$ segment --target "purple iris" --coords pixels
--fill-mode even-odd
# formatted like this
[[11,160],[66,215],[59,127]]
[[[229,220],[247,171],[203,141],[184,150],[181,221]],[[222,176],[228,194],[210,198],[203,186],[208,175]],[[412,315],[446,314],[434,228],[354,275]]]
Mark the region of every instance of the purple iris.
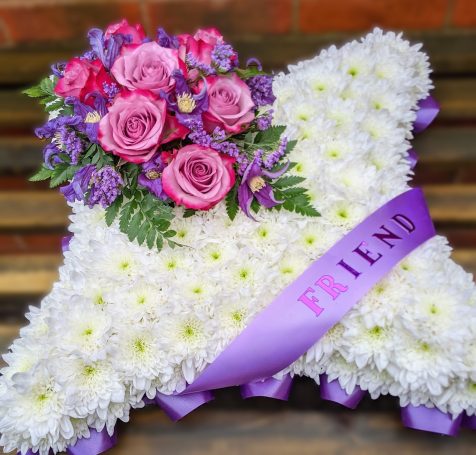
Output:
[[142,165],[142,171],[138,178],[138,183],[144,187],[150,192],[158,198],[162,200],[166,200],[167,196],[163,190],[161,178],[162,173],[165,167],[165,165],[161,159],[160,154],[156,154],[151,160],[147,162]]
[[76,97],[69,97],[65,99],[66,104],[70,104],[73,105],[74,114],[83,120],[77,125],[77,129],[88,136],[89,140],[94,143],[97,143],[97,137],[99,126],[99,120],[107,114],[106,100],[104,98],[99,92],[93,92],[87,95],[87,98],[94,98],[94,108],[87,104],[80,102]]
[[119,53],[122,46],[131,42],[131,36],[117,33],[112,35],[106,40],[103,31],[96,28],[94,28],[89,31],[88,36],[91,47],[94,52],[102,62],[107,69],[111,68]]
[[93,174],[96,168],[94,165],[87,165],[78,171],[77,171],[70,183],[60,188],[60,191],[68,202],[73,202],[77,200],[84,201],[86,193],[89,187],[91,180]]
[[166,48],[178,49],[179,47],[179,42],[177,37],[172,35],[167,34],[167,32],[162,28],[158,28],[157,31],[157,41],[160,46]]
[[258,202],[258,203],[266,208],[271,208],[283,202],[275,199],[272,186],[266,181],[264,177],[271,179],[276,179],[285,173],[289,165],[288,164],[278,171],[274,172],[264,170],[259,166],[257,157],[247,167],[243,175],[241,183],[238,189],[238,199],[239,205],[243,212],[250,218],[254,220],[254,218],[251,214],[250,209],[254,197]]
[[177,120],[183,125],[188,127],[187,123],[192,119],[200,118],[201,113],[208,109],[208,101],[207,88],[205,83],[202,89],[198,94],[193,93],[188,84],[181,70],[175,70],[172,74],[172,76],[175,80],[175,97],[170,94],[161,93],[162,97],[165,98],[169,106],[176,114]]

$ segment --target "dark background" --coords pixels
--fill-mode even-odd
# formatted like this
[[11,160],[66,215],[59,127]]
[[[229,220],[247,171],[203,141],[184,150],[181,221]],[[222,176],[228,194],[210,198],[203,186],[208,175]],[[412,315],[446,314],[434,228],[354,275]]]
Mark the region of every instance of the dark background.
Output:
[[[435,95],[443,107],[436,123],[413,142],[420,158],[414,182],[423,186],[439,232],[448,236],[455,249],[454,257],[469,271],[476,272],[476,0],[144,0],[140,1],[74,0],[0,0],[0,351],[5,351],[25,320],[23,314],[28,304],[36,304],[50,288],[61,262],[60,241],[66,230],[68,210],[59,194],[45,185],[28,183],[26,179],[41,162],[41,144],[32,134],[32,129],[46,118],[35,102],[21,95],[19,91],[48,74],[51,63],[69,58],[86,47],[86,32],[93,26],[103,27],[124,17],[132,23],[141,22],[152,37],[158,24],[171,32],[191,32],[199,26],[217,26],[237,48],[243,61],[252,55],[260,58],[267,69],[280,71],[287,64],[313,55],[331,43],[339,44],[368,32],[375,26],[404,32],[412,41],[422,41],[434,67]],[[215,402],[176,425],[169,423],[159,411],[152,410],[137,412],[114,453],[121,454],[256,454],[339,454],[343,453],[432,454],[438,453],[467,454],[474,453],[475,436],[467,431],[456,440],[401,429],[395,399],[364,400],[358,412],[342,410],[335,405],[319,401],[317,387],[306,379],[296,383],[289,404],[283,404],[257,399],[242,403],[236,390],[221,392]]]

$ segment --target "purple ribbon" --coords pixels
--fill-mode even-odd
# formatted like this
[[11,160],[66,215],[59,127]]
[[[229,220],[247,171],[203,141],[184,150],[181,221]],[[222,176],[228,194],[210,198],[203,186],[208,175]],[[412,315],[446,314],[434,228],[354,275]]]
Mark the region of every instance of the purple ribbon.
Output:
[[351,409],[355,409],[366,394],[359,386],[356,386],[353,392],[349,394],[341,387],[338,380],[328,381],[328,377],[325,373],[320,376],[320,395],[322,399],[335,402]]
[[450,436],[454,436],[457,434],[462,422],[463,414],[453,419],[451,415],[447,413],[444,413],[436,408],[429,408],[425,406],[414,406],[410,405],[401,409],[401,417],[404,425],[409,428],[431,432]]
[[433,121],[436,117],[440,110],[440,106],[438,102],[430,95],[424,99],[419,101],[418,105],[418,109],[416,113],[416,118],[413,125],[413,133],[419,133],[426,129]]
[[[117,436],[115,431],[111,437],[108,433],[106,427],[100,432],[90,428],[90,438],[79,438],[74,446],[68,447],[66,451],[68,455],[97,455],[107,451],[117,444]],[[25,455],[34,455],[39,452],[34,452],[30,448]],[[21,455],[19,451],[17,455]]]
[[476,430],[476,415],[469,416],[465,414],[463,417],[462,426],[469,429]]
[[166,395],[158,392],[153,400],[147,400],[148,403],[154,403],[160,407],[173,422],[178,421],[202,405],[214,399],[213,394],[209,391],[204,391],[196,393],[184,395]]
[[[419,133],[426,129],[429,125],[433,122],[440,110],[440,107],[437,101],[430,95],[424,99],[419,101],[418,105],[418,109],[416,112],[416,118],[413,125],[413,133]],[[418,156],[413,148],[409,150],[407,159],[409,160],[411,169],[414,169],[418,161]]]
[[73,237],[73,234],[65,236],[63,236],[61,240],[61,242],[62,252],[64,253],[69,250],[69,245]]
[[250,323],[183,393],[189,393],[210,390],[249,383],[271,377],[291,364],[308,350],[332,327],[378,282],[399,262],[408,254],[436,234],[421,189],[412,189],[394,198],[367,218],[331,248],[278,296],[275,300],[256,316]]
[[259,381],[243,384],[240,389],[242,398],[246,399],[254,397],[267,397],[285,401],[288,400],[293,380],[294,379],[288,374],[281,379],[276,379],[272,377]]

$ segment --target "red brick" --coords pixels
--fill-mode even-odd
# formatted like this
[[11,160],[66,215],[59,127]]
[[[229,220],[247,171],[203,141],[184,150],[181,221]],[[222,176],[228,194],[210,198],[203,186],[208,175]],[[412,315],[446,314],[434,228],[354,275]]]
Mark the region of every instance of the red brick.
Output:
[[290,32],[291,24],[292,0],[160,0],[148,3],[149,21],[153,24],[163,26],[170,32],[193,32],[197,27],[215,26],[226,36],[236,36],[250,34],[282,34]]
[[137,2],[129,2],[110,3],[97,3],[89,4],[85,3],[71,4],[51,4],[43,6],[0,6],[0,20],[4,23],[13,42],[20,43],[35,41],[49,41],[84,38],[91,27],[103,27],[124,17],[133,23],[140,22],[140,9]]
[[476,0],[455,0],[453,12],[453,17],[452,24],[461,27],[476,27]]
[[442,27],[444,23],[449,0],[300,0],[299,22],[301,31],[309,33],[315,32],[348,31],[367,30],[377,25],[386,28],[411,29],[430,29]]
[[8,36],[6,30],[5,24],[1,21],[0,22],[0,46],[4,46],[11,43]]

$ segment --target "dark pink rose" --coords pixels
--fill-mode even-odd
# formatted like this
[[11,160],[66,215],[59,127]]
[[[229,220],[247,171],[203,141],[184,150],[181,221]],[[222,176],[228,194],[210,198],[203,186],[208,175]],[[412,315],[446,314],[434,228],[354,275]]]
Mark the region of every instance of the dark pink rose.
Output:
[[184,147],[177,151],[168,165],[164,170],[162,176],[162,183],[164,192],[177,204],[196,210],[207,210],[211,208],[223,199],[233,186],[235,182],[235,174],[233,168],[234,159],[209,148],[193,144]]
[[173,71],[179,68],[178,50],[172,49],[164,48],[155,42],[149,42],[139,45],[123,46],[120,56],[116,60],[113,65],[111,71],[115,78],[119,83],[130,90],[140,89],[149,90],[157,94],[162,90],[167,93],[171,91],[175,86],[175,82],[171,75]]
[[230,76],[210,76],[206,78],[207,90],[209,98],[209,110],[203,113],[203,120],[205,128],[208,132],[212,132],[217,126],[230,133],[236,134],[243,130],[254,118],[254,114],[252,110],[255,106],[252,100],[250,90],[246,83],[234,73]]
[[143,41],[146,36],[145,32],[141,24],[137,24],[134,26],[128,24],[127,20],[123,19],[123,20],[117,23],[111,25],[106,29],[105,34],[105,39],[108,39],[111,35],[118,34],[129,35],[131,38],[131,44],[139,44]]
[[83,103],[92,104],[95,99],[87,96],[93,92],[98,92],[106,97],[104,90],[104,84],[111,84],[113,80],[105,69],[100,60],[89,61],[85,59],[73,58],[66,66],[64,76],[59,79],[55,88],[55,93],[62,97],[73,96],[79,98]]
[[56,94],[62,97],[74,96],[79,98],[80,94],[87,82],[91,71],[90,67],[91,65],[87,60],[83,60],[77,57],[75,57],[68,62],[65,68],[64,76],[58,80],[55,89]]
[[182,60],[185,61],[186,56],[189,52],[199,61],[207,65],[211,65],[211,54],[216,44],[220,44],[223,43],[223,37],[217,29],[213,28],[208,28],[206,29],[200,29],[193,35],[186,34],[178,35],[179,45],[179,55]]
[[104,150],[120,157],[127,161],[135,163],[143,163],[149,160],[155,153],[162,140],[162,135],[167,116],[165,100],[156,98],[152,93],[138,90],[133,92],[123,92],[115,98],[114,102],[109,108],[109,113],[100,120],[98,139]]

